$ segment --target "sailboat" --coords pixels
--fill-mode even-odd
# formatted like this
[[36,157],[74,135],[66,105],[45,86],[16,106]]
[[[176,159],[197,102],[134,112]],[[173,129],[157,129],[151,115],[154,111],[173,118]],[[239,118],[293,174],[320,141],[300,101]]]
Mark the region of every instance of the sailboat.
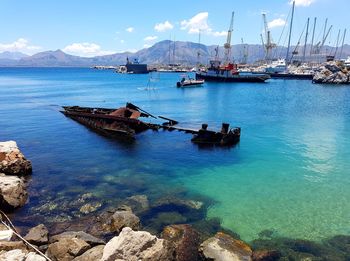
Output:
[[[293,1],[291,17],[289,28],[289,32],[288,43],[286,58],[284,59],[282,58],[272,62],[270,65],[265,68],[265,72],[269,74],[272,78],[295,79],[312,79],[314,74],[312,70],[302,70],[298,69],[298,68],[292,71],[288,66],[292,57],[289,56],[289,53],[291,45],[291,38],[293,22],[295,6],[295,1]],[[266,20],[265,21],[265,31],[268,30]],[[297,53],[295,49],[292,53],[293,56],[296,52]],[[266,45],[266,49],[270,46]],[[304,40],[307,41],[307,39]],[[309,19],[308,22],[309,24]],[[269,43],[268,41],[267,44]]]

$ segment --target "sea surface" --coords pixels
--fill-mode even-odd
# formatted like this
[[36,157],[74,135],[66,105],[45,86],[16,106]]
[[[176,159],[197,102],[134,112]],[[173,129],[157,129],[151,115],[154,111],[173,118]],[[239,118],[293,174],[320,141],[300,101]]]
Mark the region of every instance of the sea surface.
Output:
[[[305,239],[317,241],[337,235],[350,235],[350,86],[317,85],[305,80],[270,80],[266,83],[205,83],[203,87],[182,89],[174,87],[182,75],[175,73],[154,73],[150,75],[117,74],[109,70],[97,70],[86,68],[0,68],[0,141],[15,140],[25,155],[33,163],[33,173],[29,181],[29,202],[12,216],[14,221],[20,224],[66,220],[80,217],[79,206],[72,203],[85,193],[92,193],[97,208],[106,208],[134,195],[146,195],[151,203],[165,196],[192,200],[204,208],[203,220],[219,220],[222,227],[235,232],[244,240],[251,241],[268,232],[281,237]],[[73,105],[118,108],[127,102],[132,102],[152,114],[165,116],[179,121],[181,126],[200,128],[201,123],[208,123],[210,129],[220,129],[221,123],[226,122],[242,128],[241,142],[236,146],[231,148],[208,147],[202,148],[190,142],[191,135],[174,131],[147,131],[138,135],[133,143],[117,140],[112,140],[97,134],[60,113],[61,105]],[[181,223],[192,219],[183,215],[162,215],[161,225],[173,222]],[[147,227],[153,219],[145,219],[142,224]],[[145,121],[160,122],[151,118]]]

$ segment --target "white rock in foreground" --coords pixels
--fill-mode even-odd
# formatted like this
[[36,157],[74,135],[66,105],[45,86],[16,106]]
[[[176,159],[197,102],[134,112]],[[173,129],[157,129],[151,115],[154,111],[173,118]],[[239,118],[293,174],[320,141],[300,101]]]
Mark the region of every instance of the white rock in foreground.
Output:
[[133,231],[130,227],[125,227],[119,235],[119,236],[113,238],[108,242],[104,248],[102,257],[101,261],[110,261],[121,260],[136,261],[141,260],[145,261],[158,260],[158,261],[173,260],[172,252],[166,243],[165,239],[159,239],[147,232],[143,231]]
[[0,173],[0,208],[3,209],[12,209],[17,208],[23,206],[26,202],[27,198],[27,194],[23,180],[15,176],[7,176],[3,174]]

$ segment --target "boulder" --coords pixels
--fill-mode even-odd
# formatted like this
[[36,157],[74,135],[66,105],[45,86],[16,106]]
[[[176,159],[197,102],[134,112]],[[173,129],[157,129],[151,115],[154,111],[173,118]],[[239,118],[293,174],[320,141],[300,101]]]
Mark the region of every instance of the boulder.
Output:
[[228,235],[221,232],[218,232],[215,236],[208,239],[201,244],[199,250],[201,256],[203,260],[222,261],[251,261],[252,250],[247,244],[242,241],[235,239]]
[[25,185],[22,179],[18,177],[12,176],[5,176],[4,174],[0,174],[0,208],[4,210],[12,210],[19,207],[23,206],[26,203],[27,199],[27,193],[25,189]]
[[46,261],[47,259],[40,255],[33,252],[31,252],[27,254],[25,260],[26,261]]
[[32,171],[32,166],[30,161],[26,159],[22,153],[20,151],[15,141],[8,141],[6,142],[0,142],[0,172],[4,173],[7,175],[18,175],[18,176],[30,174]]
[[25,244],[21,241],[0,241],[0,251],[9,251],[17,249],[26,250],[27,248]]
[[126,206],[122,206],[111,216],[103,226],[104,230],[109,232],[118,233],[125,227],[129,227],[134,230],[136,230],[140,229],[140,220],[137,216],[133,214],[130,208]]
[[88,250],[83,254],[73,259],[73,261],[96,261],[101,259],[103,254],[104,245],[98,245]]
[[46,255],[53,260],[72,260],[76,257],[81,255],[86,251],[91,248],[90,245],[83,240],[78,238],[70,238],[66,237],[68,238],[62,238],[58,241],[54,243],[50,244],[46,252]]
[[27,241],[33,244],[38,246],[47,244],[48,242],[48,229],[42,224],[39,225],[29,230],[28,234],[24,237]]
[[102,257],[101,261],[110,261],[121,260],[136,261],[140,260],[147,261],[151,261],[155,260],[160,261],[169,261],[174,260],[173,252],[168,244],[164,239],[160,239],[154,236],[147,232],[143,231],[133,231],[130,227],[125,227],[118,236],[114,237],[108,242],[104,248]]
[[82,240],[86,242],[91,246],[93,246],[105,244],[105,242],[104,241],[89,234],[85,232],[81,231],[75,232],[77,231],[68,231],[57,235],[53,236],[50,238],[50,242],[53,243],[58,241],[64,238],[69,238],[67,239],[73,238],[77,238]]
[[173,247],[175,251],[175,259],[178,261],[194,261],[199,260],[198,252],[198,248],[200,243],[200,238],[199,233],[195,230],[188,224],[181,224],[179,225],[170,225],[165,227],[161,235],[162,238],[167,240]]
[[17,261],[21,261],[25,260],[25,259],[27,252],[23,250],[19,249],[13,249],[15,250],[5,251],[0,253],[0,260]]

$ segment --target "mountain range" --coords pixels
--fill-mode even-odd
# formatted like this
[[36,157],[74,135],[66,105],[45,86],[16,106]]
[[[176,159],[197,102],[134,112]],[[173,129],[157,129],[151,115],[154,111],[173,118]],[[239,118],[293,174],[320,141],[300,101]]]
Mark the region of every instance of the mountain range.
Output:
[[[142,63],[146,63],[150,65],[176,63],[188,65],[193,65],[199,62],[203,64],[207,64],[208,60],[214,58],[217,49],[219,58],[224,56],[224,48],[217,46],[207,46],[202,44],[190,42],[164,40],[159,42],[148,48],[145,48],[135,53],[128,52],[118,53],[109,55],[90,57],[83,57],[66,54],[61,50],[41,52],[30,56],[17,52],[6,52],[0,53],[0,67],[89,67],[97,65],[113,66],[125,64],[128,57],[132,61],[135,57]],[[254,44],[239,44],[232,47],[232,54],[237,63],[244,61],[251,63],[264,59],[264,49],[262,45]],[[287,52],[287,47],[279,47],[274,50],[275,57],[285,57]],[[343,45],[342,59],[350,55],[350,45]],[[329,54],[335,54],[336,47],[324,46],[323,51]],[[300,56],[302,53],[301,47],[299,51],[295,46],[290,49]],[[306,53],[309,53],[310,46],[307,46]],[[338,55],[341,49],[338,48]]]

